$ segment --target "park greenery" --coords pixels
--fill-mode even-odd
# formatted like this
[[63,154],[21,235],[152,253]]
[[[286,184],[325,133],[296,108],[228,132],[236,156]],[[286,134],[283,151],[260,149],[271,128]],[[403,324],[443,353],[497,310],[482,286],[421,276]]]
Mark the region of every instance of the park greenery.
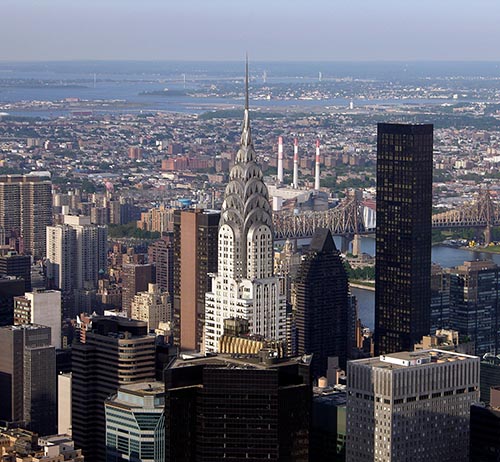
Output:
[[160,238],[160,233],[147,231],[137,228],[135,221],[130,223],[121,225],[110,224],[108,228],[108,234],[110,238],[126,238],[149,239],[156,239]]
[[357,268],[352,268],[348,261],[345,261],[344,264],[349,280],[356,280],[373,281],[375,278],[375,266],[368,266]]

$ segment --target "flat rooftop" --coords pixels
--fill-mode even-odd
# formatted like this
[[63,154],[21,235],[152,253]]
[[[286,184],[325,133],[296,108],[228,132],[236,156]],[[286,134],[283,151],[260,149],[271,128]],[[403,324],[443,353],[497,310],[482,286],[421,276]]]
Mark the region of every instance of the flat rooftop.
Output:
[[478,357],[461,353],[436,349],[423,350],[412,352],[399,352],[386,355],[381,355],[378,357],[352,361],[352,363],[363,364],[371,367],[395,369],[401,369],[411,367],[418,367],[431,364],[446,363],[474,359],[478,359]]
[[312,356],[308,355],[299,357],[279,359],[275,358],[268,362],[262,361],[260,357],[251,355],[240,355],[221,354],[201,357],[194,357],[187,359],[183,359],[177,358],[170,367],[172,369],[192,366],[201,364],[220,368],[237,369],[270,369],[286,365],[299,364],[310,364]]
[[121,385],[119,388],[120,391],[129,392],[133,392],[138,393],[142,395],[154,395],[159,393],[163,393],[165,389],[163,382],[156,381],[152,380],[153,381],[148,381],[132,383],[125,385]]

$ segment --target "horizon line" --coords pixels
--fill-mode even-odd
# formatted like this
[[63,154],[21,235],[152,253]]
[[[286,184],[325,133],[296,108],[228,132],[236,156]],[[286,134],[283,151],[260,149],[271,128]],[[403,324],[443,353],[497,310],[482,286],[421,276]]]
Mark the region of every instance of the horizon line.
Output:
[[[401,63],[461,63],[470,64],[477,63],[500,64],[500,58],[496,59],[417,59],[399,59],[326,59],[270,59],[252,60],[253,63],[347,63],[351,64],[356,63],[380,64]],[[134,58],[126,59],[102,58],[82,58],[68,59],[64,58],[52,59],[0,59],[0,64],[48,63],[54,63],[103,62],[126,63],[165,63],[170,62],[193,63],[240,63],[244,61],[240,59],[178,59],[172,58],[150,59],[138,59]]]

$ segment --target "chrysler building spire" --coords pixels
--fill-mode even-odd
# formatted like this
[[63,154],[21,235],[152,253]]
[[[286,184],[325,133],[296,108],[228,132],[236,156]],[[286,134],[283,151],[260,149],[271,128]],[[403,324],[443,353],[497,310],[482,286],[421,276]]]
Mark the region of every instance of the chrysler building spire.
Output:
[[267,188],[263,180],[263,173],[256,161],[256,155],[252,141],[249,115],[248,58],[246,64],[245,89],[245,108],[240,145],[234,165],[230,170],[229,181],[225,190],[218,235],[218,273],[212,277],[212,291],[206,294],[205,341],[206,351],[218,351],[218,340],[223,334],[224,320],[230,317],[241,317],[248,320],[251,332],[267,339],[283,340],[285,336],[285,298],[282,292],[279,278],[274,275],[274,236],[271,207]]
[[252,145],[251,132],[249,114],[249,81],[248,54],[246,57],[245,88],[245,99],[244,118],[241,139],[241,147],[248,147]]
[[[263,181],[263,175],[259,166],[256,162],[256,154],[251,140],[248,101],[248,60],[246,66],[246,86],[245,109],[240,148],[237,154],[235,164],[231,170],[229,184],[226,186],[219,230],[219,238],[224,233],[226,242],[231,242],[230,249],[225,249],[222,253],[225,257],[223,262],[219,253],[219,267],[221,271],[237,279],[248,277],[270,277],[273,272],[273,228],[272,215],[267,188]],[[259,246],[259,250],[253,248],[253,241]],[[228,257],[234,260],[227,266]],[[224,241],[218,245],[221,247]]]

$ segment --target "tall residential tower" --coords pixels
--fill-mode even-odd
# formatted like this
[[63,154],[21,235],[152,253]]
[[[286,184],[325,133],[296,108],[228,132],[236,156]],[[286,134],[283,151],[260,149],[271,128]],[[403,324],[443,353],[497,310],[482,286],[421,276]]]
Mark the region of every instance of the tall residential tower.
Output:
[[45,244],[46,240],[45,227],[52,225],[52,183],[48,177],[30,174],[28,175],[10,175],[0,176],[0,228],[3,228],[7,236],[18,236],[22,238],[25,252],[30,254],[37,258],[44,258],[46,249]]

